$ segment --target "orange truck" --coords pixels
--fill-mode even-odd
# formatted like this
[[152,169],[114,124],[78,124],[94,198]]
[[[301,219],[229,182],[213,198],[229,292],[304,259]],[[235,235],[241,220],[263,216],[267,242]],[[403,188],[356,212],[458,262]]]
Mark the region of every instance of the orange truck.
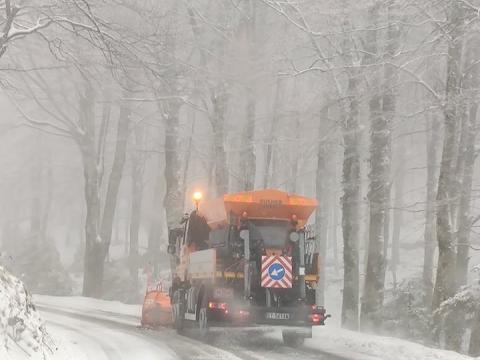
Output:
[[285,345],[296,346],[302,344],[305,338],[311,337],[313,325],[323,325],[327,317],[325,309],[315,304],[315,293],[319,275],[319,258],[313,234],[306,227],[307,221],[317,207],[317,200],[276,190],[261,190],[228,194],[219,199],[202,201],[200,193],[194,193],[195,209],[183,219],[181,228],[170,229],[168,251],[172,258],[172,285],[169,291],[174,327],[181,333],[185,326],[199,327],[201,335],[206,335],[210,327],[267,325],[281,328]]

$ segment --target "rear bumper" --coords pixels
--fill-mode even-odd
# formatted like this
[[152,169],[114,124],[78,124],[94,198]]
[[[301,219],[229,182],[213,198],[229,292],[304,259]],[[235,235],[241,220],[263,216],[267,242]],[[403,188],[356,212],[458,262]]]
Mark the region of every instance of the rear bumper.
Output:
[[311,306],[288,307],[278,308],[271,308],[256,306],[249,306],[248,308],[238,309],[229,309],[226,313],[225,311],[213,310],[209,311],[209,321],[212,326],[249,326],[262,325],[274,327],[289,328],[296,331],[303,332],[311,336],[311,328],[315,325],[323,325],[323,321],[320,323],[315,323],[312,319],[312,310]]

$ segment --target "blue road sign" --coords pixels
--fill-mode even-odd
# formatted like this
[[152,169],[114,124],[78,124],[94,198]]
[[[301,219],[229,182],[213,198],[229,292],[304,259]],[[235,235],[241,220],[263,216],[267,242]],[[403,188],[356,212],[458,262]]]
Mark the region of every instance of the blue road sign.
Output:
[[268,269],[268,273],[271,279],[275,281],[278,281],[282,279],[285,275],[285,268],[279,263],[273,263]]

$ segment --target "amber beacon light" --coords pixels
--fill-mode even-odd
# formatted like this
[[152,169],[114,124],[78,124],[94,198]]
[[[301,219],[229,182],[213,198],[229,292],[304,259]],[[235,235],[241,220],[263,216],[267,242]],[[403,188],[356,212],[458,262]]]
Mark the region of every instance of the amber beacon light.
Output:
[[195,201],[196,210],[198,210],[199,204],[203,197],[203,195],[200,191],[196,191],[195,193],[194,191],[193,197],[194,203]]

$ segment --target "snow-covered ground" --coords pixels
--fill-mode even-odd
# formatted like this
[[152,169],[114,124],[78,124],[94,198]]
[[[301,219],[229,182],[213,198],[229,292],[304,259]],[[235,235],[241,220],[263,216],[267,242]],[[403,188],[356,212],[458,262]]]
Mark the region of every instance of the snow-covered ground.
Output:
[[[313,334],[313,338],[306,341],[305,348],[323,353],[330,354],[336,358],[359,360],[469,360],[473,358],[452,352],[430,348],[414,343],[394,338],[354,332],[342,329],[333,324],[323,327],[315,327]],[[35,296],[35,301],[42,307],[56,308],[67,314],[82,314],[102,320],[114,321],[126,325],[134,326],[139,324],[140,307],[135,305],[127,305],[119,303],[78,297],[63,298],[44,296]],[[82,320],[74,320],[71,329],[56,325],[62,321],[55,319],[55,315],[48,315],[49,324],[55,334],[61,335],[71,342],[77,342],[80,348],[85,347],[92,350],[90,337],[94,334],[95,338],[106,336],[111,339],[111,343],[114,349],[113,353],[121,351],[124,340],[121,334],[116,334],[109,330],[99,328]],[[271,333],[267,333],[266,338],[270,338],[280,342],[281,334],[278,330]],[[133,339],[131,348],[141,347],[142,339]],[[174,355],[166,350],[159,359],[167,359]],[[255,354],[255,349],[244,349],[251,352]],[[125,356],[120,359],[129,359]],[[148,354],[143,358],[148,359]],[[186,341],[185,346],[189,346]]]
[[473,358],[453,352],[429,348],[418,344],[396,338],[379,336],[355,332],[326,326],[328,327],[318,327],[314,329],[313,338],[306,341],[306,346],[348,358],[358,360],[364,359],[369,360],[377,359],[388,360],[469,360]]
[[37,306],[42,307],[47,307],[53,309],[58,309],[67,312],[86,314],[101,319],[112,319],[112,317],[120,322],[138,325],[141,314],[141,305],[130,305],[115,301],[109,301],[78,296],[70,297],[61,297],[42,295],[34,295],[34,301]]
[[82,352],[77,352],[61,340],[54,337],[49,333],[43,321],[23,283],[18,279],[12,275],[2,267],[0,267],[0,359],[5,360],[22,360],[26,359],[39,360],[83,360]]

